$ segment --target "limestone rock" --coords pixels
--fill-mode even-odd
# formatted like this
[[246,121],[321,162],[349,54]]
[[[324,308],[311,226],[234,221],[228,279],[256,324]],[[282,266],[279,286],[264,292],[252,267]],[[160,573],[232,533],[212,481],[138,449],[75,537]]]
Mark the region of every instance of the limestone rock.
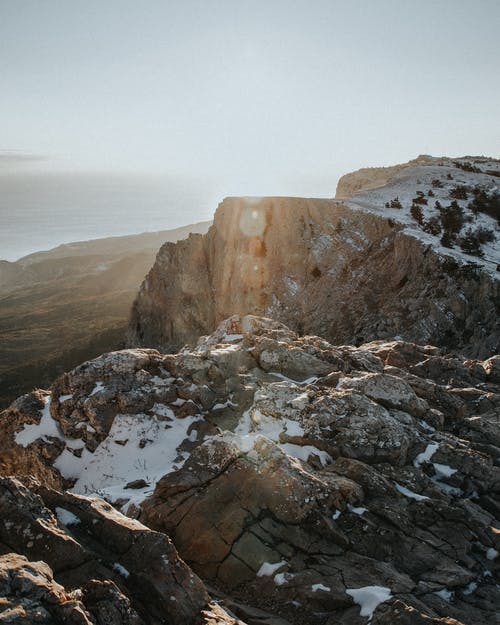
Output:
[[[496,220],[488,216],[479,217],[462,202],[461,207],[473,221],[492,231],[494,242],[488,245],[484,258],[464,254],[457,245],[453,251],[440,245],[440,236],[424,231],[410,215],[411,199],[417,191],[426,192],[436,178],[442,181],[442,203],[448,203],[460,175],[466,177],[465,186],[470,189],[478,185],[493,192],[497,178],[486,174],[465,172],[448,159],[424,157],[406,165],[371,171],[352,182],[340,181],[337,200],[274,197],[264,198],[226,198],[217,208],[213,224],[207,235],[195,235],[176,244],[166,243],[159,252],[155,264],[144,281],[133,306],[128,332],[129,344],[174,351],[187,343],[194,344],[199,336],[214,332],[220,322],[233,314],[270,316],[302,334],[315,334],[335,343],[358,344],[382,339],[434,345],[449,350],[460,350],[473,357],[485,358],[498,352],[500,345],[500,276],[495,268],[499,262]],[[405,205],[401,210],[384,208],[395,186],[405,192]],[[456,180],[450,183],[446,176],[452,172]]]
[[29,479],[30,490],[12,478],[0,478],[0,542],[3,552],[7,549],[21,555],[7,554],[0,559],[0,585],[4,584],[13,611],[27,612],[27,622],[37,622],[37,610],[49,624],[51,614],[57,623],[67,622],[84,625],[105,622],[120,625],[138,625],[142,623],[164,623],[166,618],[174,624],[201,622],[201,610],[209,605],[209,598],[202,583],[181,560],[168,537],[150,530],[136,521],[123,516],[104,501],[59,493]]
[[[115,583],[141,619],[146,608],[135,595],[147,584],[156,604],[172,609],[166,598],[173,583],[184,609],[206,613],[208,622],[280,623],[318,625],[339,622],[361,625],[367,622],[354,598],[367,595],[385,600],[374,607],[374,623],[437,624],[451,618],[464,625],[495,623],[499,606],[500,494],[500,388],[491,373],[491,362],[447,355],[435,347],[391,340],[371,342],[358,347],[332,344],[316,336],[300,336],[284,325],[268,318],[235,315],[222,322],[212,335],[201,337],[195,347],[171,355],[148,349],[127,350],[102,356],[59,378],[50,390],[25,397],[0,416],[0,426],[8,432],[0,458],[6,468],[14,457],[18,471],[72,487],[73,494],[62,494],[46,486],[30,485],[32,494],[10,486],[0,499],[1,518],[12,518],[13,526],[0,526],[0,538],[31,560],[45,560],[67,592],[85,586],[90,572],[103,585],[95,589],[93,605],[110,590],[105,583]],[[170,566],[176,557],[166,531],[181,556],[230,610],[221,617],[198,581],[191,587],[189,570],[182,565],[178,589]],[[42,524],[45,543],[59,556],[52,562],[34,539]],[[61,528],[57,508],[81,520]],[[140,522],[117,515],[110,504],[86,497],[99,495]],[[113,568],[115,562],[130,573],[129,579]],[[161,555],[166,554],[169,566],[162,566]],[[101,562],[95,565],[96,544]]]

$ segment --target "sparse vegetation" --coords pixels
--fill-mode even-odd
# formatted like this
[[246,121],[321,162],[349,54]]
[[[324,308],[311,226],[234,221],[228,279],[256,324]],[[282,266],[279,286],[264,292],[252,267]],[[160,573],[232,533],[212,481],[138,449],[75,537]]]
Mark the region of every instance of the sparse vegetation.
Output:
[[424,192],[420,191],[416,191],[416,197],[412,199],[413,204],[427,205],[428,201],[425,196]]
[[474,173],[482,173],[482,170],[468,162],[467,161],[463,163],[458,161],[453,161],[454,166],[464,171]]
[[398,196],[395,197],[395,198],[390,201],[390,208],[402,209],[402,205],[400,201]]
[[442,231],[442,227],[439,219],[437,216],[433,216],[427,221],[423,223],[422,229],[426,232],[435,236],[439,235]]
[[481,248],[480,236],[479,236],[477,231],[473,231],[470,227],[465,233],[463,237],[461,237],[459,241],[460,247],[465,253],[475,256],[480,257],[485,256]]
[[453,199],[464,200],[468,199],[468,193],[469,189],[464,185],[456,185],[456,186],[452,188],[449,194],[449,197]]
[[495,219],[500,225],[500,194],[494,192],[490,194],[480,187],[475,187],[473,190],[473,200],[468,204],[468,208],[475,213],[483,213]]
[[443,184],[441,180],[437,178],[432,180],[432,187],[435,188],[442,188],[443,186]]
[[411,207],[410,212],[411,215],[420,226],[424,223],[424,219],[423,215],[422,210],[419,205],[418,205],[414,203]]

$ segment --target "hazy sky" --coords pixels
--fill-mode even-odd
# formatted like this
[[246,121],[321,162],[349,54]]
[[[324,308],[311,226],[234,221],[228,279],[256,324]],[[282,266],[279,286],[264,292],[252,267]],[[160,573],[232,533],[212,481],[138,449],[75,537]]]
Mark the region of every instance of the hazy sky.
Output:
[[500,155],[500,0],[264,0],[0,0],[0,144],[3,166],[63,170],[155,172],[213,180],[228,194],[286,194],[333,195],[338,175],[359,167],[405,161],[421,153],[457,155],[476,154]]

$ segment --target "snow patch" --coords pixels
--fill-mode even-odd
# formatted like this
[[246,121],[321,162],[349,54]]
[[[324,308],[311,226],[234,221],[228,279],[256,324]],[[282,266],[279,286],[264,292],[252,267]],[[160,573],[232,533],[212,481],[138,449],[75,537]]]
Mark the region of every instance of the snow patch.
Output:
[[66,526],[79,524],[81,522],[80,518],[68,510],[60,507],[56,507],[55,512],[58,520],[61,524]]
[[457,472],[457,469],[454,469],[447,465],[437,463],[433,463],[434,470],[438,479],[446,478],[450,477]]
[[319,590],[326,592],[330,592],[331,590],[331,588],[324,585],[320,583],[316,583],[311,586],[312,592],[316,592]]
[[242,334],[225,334],[223,338],[224,343],[225,342],[233,342],[242,340],[245,336]]
[[425,462],[429,462],[432,457],[439,447],[438,443],[429,443],[423,452],[417,455],[414,461],[414,466],[418,468]]
[[288,564],[285,560],[276,563],[272,563],[264,562],[256,573],[257,577],[267,576],[271,576],[278,570],[282,567]]
[[462,593],[467,596],[470,595],[477,590],[478,585],[474,582],[470,582],[463,590]]
[[409,498],[414,499],[417,501],[429,500],[429,497],[418,494],[401,485],[397,483],[395,483],[396,490],[405,496]]
[[368,512],[368,509],[364,507],[355,507],[350,504],[347,504],[347,508],[349,512],[362,516],[364,513]]
[[[115,418],[107,438],[101,442],[93,453],[85,447],[79,459],[68,450],[64,450],[54,463],[54,467],[58,469],[65,478],[77,480],[70,491],[79,494],[88,494],[101,496],[113,502],[119,499],[129,500],[126,509],[133,503],[138,504],[153,492],[156,482],[164,475],[180,468],[187,458],[187,454],[179,454],[178,448],[189,437],[188,432],[191,426],[202,418],[200,415],[186,417],[181,419],[174,416],[170,422],[159,421],[155,416],[143,414],[118,414]],[[142,479],[149,485],[141,489],[125,489],[126,483]]]
[[33,424],[25,425],[24,428],[15,434],[15,442],[25,448],[36,440],[41,439],[46,442],[50,442],[49,438],[56,438],[64,441],[75,449],[83,448],[84,444],[80,439],[72,439],[65,436],[62,431],[57,421],[52,417],[50,412],[51,396],[49,395],[44,398],[45,405],[41,411],[41,418],[38,424]]
[[377,607],[382,603],[392,598],[391,592],[389,588],[380,586],[367,586],[356,589],[346,589],[346,593],[351,596],[356,604],[360,606],[360,615],[369,617],[371,619]]
[[92,392],[87,396],[90,397],[101,391],[106,390],[102,381],[97,381]]
[[492,548],[488,548],[486,552],[486,556],[488,560],[494,560],[498,557],[499,553],[496,549]]
[[442,599],[447,602],[450,603],[451,599],[453,598],[454,594],[453,592],[445,588],[439,591],[434,592],[434,594]]

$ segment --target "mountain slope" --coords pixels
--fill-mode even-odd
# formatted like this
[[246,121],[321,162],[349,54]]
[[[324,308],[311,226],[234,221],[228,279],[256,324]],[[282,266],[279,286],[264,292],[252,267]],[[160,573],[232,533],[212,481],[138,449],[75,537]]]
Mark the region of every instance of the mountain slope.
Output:
[[51,250],[30,255],[14,263],[0,261],[0,340],[2,347],[0,354],[0,406],[4,406],[18,395],[36,386],[46,386],[58,375],[86,359],[122,346],[130,307],[142,279],[152,265],[161,243],[167,240],[175,241],[193,232],[206,232],[210,223],[199,223],[170,231],[68,244]]

